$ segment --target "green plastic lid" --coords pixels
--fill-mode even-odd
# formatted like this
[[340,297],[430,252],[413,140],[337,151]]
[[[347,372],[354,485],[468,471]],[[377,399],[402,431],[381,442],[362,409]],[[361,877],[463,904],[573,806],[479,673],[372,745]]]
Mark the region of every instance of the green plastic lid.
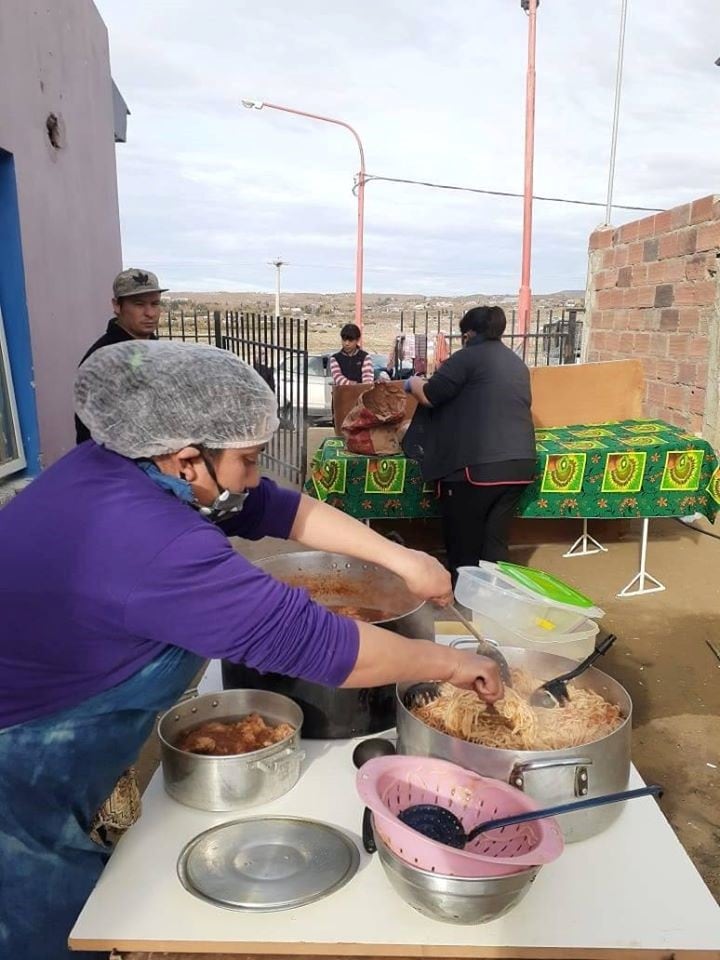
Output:
[[[521,566],[500,560],[496,565],[499,570],[518,584],[524,590],[548,600],[553,603],[576,608],[585,612],[587,616],[592,616],[590,610],[595,608],[593,601],[563,581],[547,573],[533,568]],[[603,611],[598,612],[602,617]]]

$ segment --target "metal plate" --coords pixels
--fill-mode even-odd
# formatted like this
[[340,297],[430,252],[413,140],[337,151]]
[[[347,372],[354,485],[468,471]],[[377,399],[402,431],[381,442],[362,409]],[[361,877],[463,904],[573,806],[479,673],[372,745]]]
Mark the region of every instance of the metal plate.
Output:
[[221,824],[197,836],[185,846],[178,861],[178,875],[185,888],[194,895],[213,904],[233,909],[264,912],[288,909],[315,901],[339,889],[353,877],[359,865],[359,853],[354,843],[339,830],[327,824],[302,818],[284,817],[252,817]]

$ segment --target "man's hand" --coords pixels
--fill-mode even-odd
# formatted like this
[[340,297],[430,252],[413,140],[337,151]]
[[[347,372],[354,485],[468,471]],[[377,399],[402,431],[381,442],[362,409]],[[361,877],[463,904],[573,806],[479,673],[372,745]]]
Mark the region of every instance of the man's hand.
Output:
[[424,552],[402,548],[401,562],[393,568],[400,575],[411,593],[421,599],[431,601],[441,607],[447,606],[453,599],[452,587],[450,574],[442,564],[434,558]]
[[451,675],[447,678],[447,682],[461,688],[475,690],[480,698],[489,703],[493,703],[503,697],[504,687],[497,664],[489,658],[471,652],[458,650],[458,661]]

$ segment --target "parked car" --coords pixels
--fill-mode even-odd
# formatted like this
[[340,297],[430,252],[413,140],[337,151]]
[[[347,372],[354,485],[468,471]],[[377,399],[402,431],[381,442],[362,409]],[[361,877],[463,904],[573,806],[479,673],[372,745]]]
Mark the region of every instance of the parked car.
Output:
[[[329,353],[320,355],[309,355],[307,359],[307,416],[313,420],[330,418],[332,414],[332,382],[329,371]],[[303,379],[299,370],[297,358],[282,362],[278,370],[276,392],[281,410],[287,414],[290,410],[303,408]]]

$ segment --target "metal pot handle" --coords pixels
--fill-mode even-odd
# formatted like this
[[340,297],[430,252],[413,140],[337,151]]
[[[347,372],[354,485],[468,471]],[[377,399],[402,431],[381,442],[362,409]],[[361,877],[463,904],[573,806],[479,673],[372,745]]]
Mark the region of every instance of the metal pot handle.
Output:
[[182,695],[176,702],[176,705],[198,697],[199,695],[199,691],[197,687],[191,687],[186,690]]
[[569,757],[556,759],[550,758],[515,762],[508,777],[508,784],[524,791],[525,783],[525,775],[532,770],[549,769],[563,767],[575,767],[574,788],[574,795],[580,797],[585,796],[588,792],[588,768],[593,762],[591,758],[583,757]]
[[[466,645],[471,646],[477,646],[478,642],[477,639],[469,636],[461,636],[454,639],[447,645],[453,648],[459,648]],[[496,648],[499,648],[499,644],[495,641],[489,638],[483,638],[486,642]]]
[[266,760],[257,760],[248,765],[265,773],[272,774],[278,773],[281,768],[289,766],[292,761],[300,763],[305,759],[305,751],[296,749],[291,747],[287,747],[280,753]]

